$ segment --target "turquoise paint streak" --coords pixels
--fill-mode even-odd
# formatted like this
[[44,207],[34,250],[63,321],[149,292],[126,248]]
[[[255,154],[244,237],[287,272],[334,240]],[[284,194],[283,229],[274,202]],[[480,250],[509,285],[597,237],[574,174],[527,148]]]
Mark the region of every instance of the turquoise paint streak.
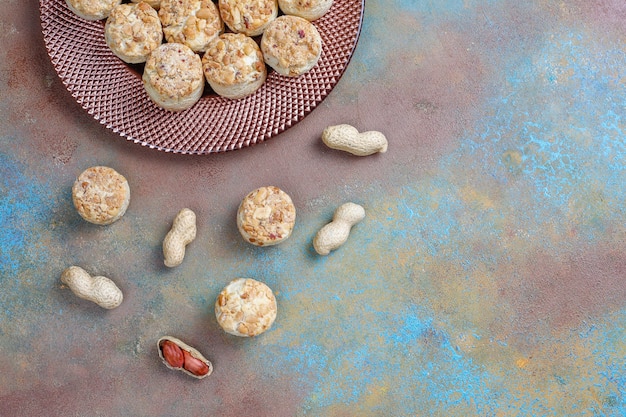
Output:
[[[45,264],[48,258],[47,251],[39,245],[41,234],[36,230],[31,229],[33,224],[47,224],[41,220],[48,215],[53,200],[48,192],[48,187],[29,177],[26,173],[26,168],[5,155],[0,154],[0,231],[0,285],[2,289],[0,293],[0,303],[3,313],[0,317],[0,323],[16,316],[20,310],[33,305],[30,299],[24,299],[21,295],[29,293],[23,290],[33,285],[38,277],[31,277],[32,272],[25,273],[25,271],[38,271],[37,264]],[[0,332],[5,331],[0,326]]]
[[[271,345],[262,355],[263,361],[275,362],[280,357],[281,369],[297,369],[303,384],[319,375],[324,376],[317,381],[302,409],[305,415],[325,415],[318,410],[338,404],[355,404],[364,398],[373,387],[384,385],[392,374],[394,380],[405,388],[388,393],[397,398],[396,409],[372,409],[371,412],[384,411],[390,416],[410,415],[421,409],[424,393],[429,393],[428,402],[433,408],[443,413],[461,403],[474,404],[478,415],[489,415],[490,393],[483,379],[490,378],[480,368],[458,352],[445,333],[433,326],[431,317],[415,315],[417,311],[408,311],[395,314],[380,311],[381,321],[387,323],[397,321],[397,317],[407,317],[397,323],[398,327],[373,329],[371,337],[379,333],[385,340],[385,344],[368,343],[359,345],[349,344],[330,351],[313,342],[289,349]],[[416,367],[415,358],[422,356],[429,358]],[[347,325],[345,330],[354,330],[353,325]]]
[[[466,138],[459,153],[470,161],[481,160],[488,162],[484,174],[509,187],[511,193],[528,186],[534,188],[534,198],[537,210],[529,213],[529,224],[544,225],[547,220],[552,222],[571,204],[584,196],[581,191],[596,192],[606,207],[605,212],[615,220],[622,218],[626,190],[621,186],[626,180],[626,133],[623,129],[626,104],[626,89],[622,81],[626,75],[626,55],[616,51],[607,51],[592,39],[580,33],[571,32],[555,35],[536,55],[523,60],[518,60],[505,73],[501,96],[495,96],[489,110],[494,116],[483,121],[477,126],[475,135]],[[512,168],[503,161],[502,154],[512,150],[518,152],[522,157],[520,166]],[[460,156],[456,153],[449,158],[456,162]],[[590,227],[588,237],[598,236]],[[454,163],[443,160],[444,166]]]
[[[337,85],[343,96],[350,96],[350,93],[360,90],[362,83],[369,77],[371,82],[375,81],[384,83],[388,73],[388,68],[385,62],[398,59],[397,51],[407,51],[419,50],[429,42],[439,29],[435,26],[442,21],[462,18],[471,21],[475,20],[472,14],[476,14],[476,5],[488,7],[494,4],[505,2],[501,0],[444,0],[440,1],[395,0],[381,2],[367,1],[360,37],[352,62],[360,62],[367,71],[358,71],[358,67],[349,66],[343,81]],[[391,25],[400,35],[390,39],[388,35],[388,29]],[[395,53],[391,57],[387,56],[390,52]]]
[[620,417],[626,415],[626,359],[622,356],[621,351],[618,347],[624,338],[624,329],[615,323],[626,323],[626,309],[610,315],[605,322],[586,325],[578,335],[580,340],[592,347],[590,357],[582,358],[594,364],[598,371],[598,380],[591,381],[596,389],[607,394],[602,396],[602,402],[589,410],[589,415],[597,416]]
[[33,260],[40,260],[40,253],[33,257],[33,248],[37,247],[38,236],[36,231],[32,230],[31,225],[48,215],[52,199],[48,192],[48,187],[33,180],[26,175],[22,166],[14,160],[10,160],[6,155],[0,154],[0,227],[2,231],[0,235],[0,272],[4,278],[10,274],[15,274],[24,268],[24,263],[30,264]]
[[[371,253],[385,250],[381,241],[395,241],[395,245],[414,252],[415,258],[409,266],[415,271],[381,269],[365,255],[344,249],[313,265],[311,279],[317,283],[300,289],[286,285],[281,297],[289,301],[308,290],[311,299],[325,300],[328,310],[346,319],[332,321],[342,325],[324,329],[325,317],[314,313],[302,327],[312,329],[291,349],[280,348],[281,343],[270,345],[265,359],[277,369],[299,369],[306,375],[318,375],[303,407],[303,414],[324,415],[323,410],[336,404],[359,404],[373,386],[389,385],[389,375],[393,375],[389,393],[395,408],[386,412],[389,416],[418,414],[449,415],[461,404],[484,417],[504,412],[512,416],[538,415],[555,417],[560,412],[550,407],[539,389],[520,392],[510,386],[507,379],[490,372],[455,346],[449,332],[476,334],[476,338],[490,338],[490,330],[468,322],[466,328],[457,328],[451,318],[428,308],[438,301],[435,294],[420,301],[420,306],[402,296],[394,307],[374,304],[359,306],[361,292],[351,281],[334,278],[336,265],[357,266],[368,273],[361,283],[382,296],[407,288],[386,288],[387,274],[394,274],[393,282],[407,281],[402,286],[427,285],[429,277],[424,257],[461,265],[468,278],[476,264],[491,269],[515,255],[498,244],[504,219],[513,218],[537,245],[555,249],[543,235],[546,227],[556,222],[556,230],[568,230],[570,216],[577,216],[575,221],[581,228],[582,242],[604,237],[603,223],[623,223],[626,194],[626,137],[623,127],[626,93],[620,80],[626,76],[626,55],[608,51],[582,33],[554,32],[555,38],[531,56],[515,60],[502,75],[500,91],[486,106],[487,117],[481,120],[460,144],[458,150],[441,160],[439,174],[401,189],[396,200],[375,218],[367,218],[368,236],[378,236],[366,242],[365,249],[375,246]],[[570,343],[578,337],[596,347],[589,359],[596,366],[582,371],[578,378],[596,386],[605,402],[584,408],[570,388],[574,380],[556,373],[553,380],[564,390],[572,409],[578,409],[581,416],[626,416],[626,361],[617,352],[625,333],[612,325],[624,321],[625,312],[619,312],[620,317],[591,331],[583,329],[569,341],[545,338],[545,344],[557,346]],[[487,190],[496,185],[503,193],[489,196],[496,199],[497,208],[473,210],[460,198],[465,185]],[[503,156],[507,151],[518,151],[522,158],[519,167],[505,162]],[[339,348],[325,349],[318,341],[333,338],[344,340]],[[420,2],[397,3],[414,11],[431,5]],[[592,204],[597,192],[603,205],[587,207],[587,198]],[[487,250],[478,253],[470,243],[482,243]],[[365,340],[381,340],[363,344],[351,332],[359,333]],[[345,312],[342,302],[357,307]],[[595,221],[596,211],[601,209],[602,221]],[[569,213],[577,203],[582,213]],[[472,218],[460,218],[466,212],[475,213]],[[504,350],[507,341],[497,340]]]
[[482,6],[503,3],[503,0],[490,0],[486,1],[472,0],[430,0],[426,1],[404,0],[396,0],[388,3],[392,8],[422,16],[436,15],[439,20],[442,16],[453,15],[457,15],[468,12],[473,12],[477,6]]

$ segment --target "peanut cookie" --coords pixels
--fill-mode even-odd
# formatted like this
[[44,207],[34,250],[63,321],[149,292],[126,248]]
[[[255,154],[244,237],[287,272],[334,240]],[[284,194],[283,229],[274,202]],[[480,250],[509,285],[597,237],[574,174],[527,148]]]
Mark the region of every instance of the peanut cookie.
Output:
[[242,33],[251,36],[261,35],[269,23],[277,17],[278,13],[278,5],[277,0],[219,0],[219,8],[221,16],[226,25],[235,33]]
[[310,21],[313,21],[321,17],[326,14],[333,4],[333,0],[278,0],[280,10],[285,14],[298,16],[306,19]]
[[72,12],[86,20],[101,20],[107,18],[114,7],[121,4],[122,0],[66,0],[66,3]]
[[267,28],[262,36],[261,47],[265,62],[280,74],[288,76],[296,77],[310,71],[317,63],[322,53],[322,42],[321,37],[317,29],[312,23],[305,19],[297,16],[283,15],[274,20]]
[[152,52],[145,65],[142,78],[145,89],[150,98],[159,106],[169,111],[181,111],[193,106],[200,98],[204,90],[205,81],[202,66],[201,58],[188,47],[178,43],[164,43]]
[[267,71],[260,48],[253,39],[243,34],[225,33],[216,38],[209,46],[202,60],[205,77],[209,85],[218,95],[233,99],[242,98],[255,92],[265,82]]
[[268,246],[277,244],[287,239],[290,235],[294,227],[296,216],[296,210],[290,196],[276,186],[268,186],[259,188],[251,192],[242,200],[237,213],[237,225],[241,234],[246,241],[257,246]]
[[156,10],[158,11],[160,7],[161,0],[131,0],[131,2],[136,3],[140,3],[138,2],[144,1],[147,3]]
[[110,14],[105,25],[105,36],[106,42],[116,56],[128,63],[142,63],[146,61],[151,52],[162,43],[163,35],[161,24],[157,12],[146,2],[122,4],[115,7]]
[[72,195],[73,203],[80,216],[88,222],[100,225],[105,225],[110,224],[121,218],[125,213],[130,201],[130,189],[126,178],[113,169],[105,166],[95,166],[87,169],[81,173],[75,181],[72,190]]
[[217,321],[224,331],[235,336],[246,337],[256,336],[266,331],[271,327],[277,316],[277,305],[275,297],[272,291],[266,284],[253,279],[237,278],[229,283],[220,293],[215,304],[215,312]]
[[219,11],[216,5],[210,0],[162,0],[160,5],[159,14],[167,42],[174,42],[184,44],[190,48],[195,52],[204,52],[210,42],[224,30],[224,25],[220,17]]

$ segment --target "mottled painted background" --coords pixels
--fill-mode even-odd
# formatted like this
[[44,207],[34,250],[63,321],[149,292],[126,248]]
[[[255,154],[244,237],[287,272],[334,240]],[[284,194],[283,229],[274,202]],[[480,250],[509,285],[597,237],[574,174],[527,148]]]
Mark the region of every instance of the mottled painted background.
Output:
[[[105,129],[73,101],[51,66],[43,43],[36,0],[3,0],[0,27],[0,416],[624,416],[626,411],[626,9],[624,0],[367,0],[361,38],[347,72],[327,99],[304,120],[268,142],[239,151],[201,157],[164,154],[135,145]],[[211,310],[216,296],[226,283],[239,275],[263,280],[276,291],[280,315],[271,331],[251,341],[228,336],[219,329]],[[241,198],[255,187],[277,184],[291,195],[298,209],[297,226],[290,240],[273,248],[254,248],[239,237],[234,216]],[[83,222],[72,207],[70,187],[82,169],[98,164],[113,166],[130,180],[133,197],[127,214],[115,224],[100,228]],[[61,271],[72,263],[114,279],[126,294],[124,304],[110,312],[75,297],[59,281]],[[322,128],[339,122],[384,132],[390,141],[388,153],[360,159],[325,147],[319,139]],[[367,215],[344,246],[326,258],[312,251],[312,238],[338,205],[349,200],[364,205]],[[166,334],[177,336],[204,353],[216,366],[212,376],[199,382],[165,368],[158,359],[155,340]],[[189,247],[183,266],[170,270],[162,266],[161,242],[175,213],[185,205],[198,213],[198,237]]]

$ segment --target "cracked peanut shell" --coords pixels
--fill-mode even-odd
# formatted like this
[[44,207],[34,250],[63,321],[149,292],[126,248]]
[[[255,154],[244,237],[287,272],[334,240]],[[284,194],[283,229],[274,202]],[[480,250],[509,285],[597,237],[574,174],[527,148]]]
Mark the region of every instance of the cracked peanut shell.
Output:
[[[210,375],[213,370],[213,364],[207,359],[196,349],[188,345],[176,337],[170,336],[162,336],[157,342],[157,348],[159,356],[166,367],[173,370],[177,370],[197,379],[201,379]],[[199,375],[185,368],[185,365],[181,364],[181,366],[172,366],[164,356],[163,349],[163,342],[171,342],[182,350],[186,352],[194,358],[202,362],[208,367],[208,371],[201,375]]]

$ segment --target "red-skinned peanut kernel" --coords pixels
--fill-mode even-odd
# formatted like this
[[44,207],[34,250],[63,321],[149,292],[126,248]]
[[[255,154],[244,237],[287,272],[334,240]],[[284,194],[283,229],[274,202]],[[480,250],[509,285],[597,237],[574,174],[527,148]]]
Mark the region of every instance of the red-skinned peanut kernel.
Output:
[[183,350],[184,360],[184,369],[188,371],[197,376],[202,376],[208,374],[209,368],[206,363],[198,359],[193,357],[189,352]]
[[169,365],[175,368],[182,368],[185,362],[185,354],[188,352],[185,352],[178,346],[174,343],[170,341],[164,341],[161,346],[163,357]]

